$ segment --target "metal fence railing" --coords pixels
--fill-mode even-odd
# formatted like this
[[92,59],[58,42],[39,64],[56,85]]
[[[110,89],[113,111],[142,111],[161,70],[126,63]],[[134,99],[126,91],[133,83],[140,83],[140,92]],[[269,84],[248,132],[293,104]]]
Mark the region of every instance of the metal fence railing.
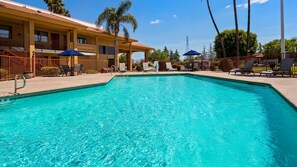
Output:
[[[60,58],[56,59],[42,58],[34,58],[30,60],[30,58],[26,57],[14,56],[0,55],[0,80],[9,80],[14,78],[16,74],[21,74],[27,72],[33,72],[33,70],[35,70],[36,74],[36,76],[43,76],[42,67],[46,67],[48,66],[60,68],[62,66],[60,65],[65,65],[69,64],[67,57]],[[102,60],[82,60],[78,59],[78,61],[74,64],[82,64],[83,66],[82,71],[83,73],[89,70],[96,71],[100,72],[102,69],[108,67],[108,61]],[[33,68],[35,65],[35,69],[30,69],[32,65]]]

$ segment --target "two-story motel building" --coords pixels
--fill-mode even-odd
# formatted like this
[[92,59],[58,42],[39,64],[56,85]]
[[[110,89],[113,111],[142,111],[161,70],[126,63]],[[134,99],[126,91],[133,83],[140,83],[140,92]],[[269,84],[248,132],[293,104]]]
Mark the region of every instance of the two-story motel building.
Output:
[[[104,67],[108,67],[114,64],[114,51],[113,47],[114,43],[113,35],[109,34],[101,28],[94,26],[96,25],[79,20],[59,15],[45,10],[14,2],[8,1],[0,0],[0,49],[27,53],[26,56],[30,59],[29,63],[30,71],[35,71],[36,65],[33,60],[35,55],[38,55],[49,60],[55,60],[60,64],[69,64],[69,57],[59,57],[58,54],[67,49],[71,48],[81,52],[86,56],[76,57],[74,59],[75,64],[83,63],[86,68],[99,70]],[[118,53],[127,53],[127,63],[126,63],[128,70],[132,70],[132,56],[133,52],[143,52],[144,54],[145,61],[147,61],[149,52],[154,48],[140,44],[136,39],[130,38],[127,42],[121,34],[119,37],[119,48]]]

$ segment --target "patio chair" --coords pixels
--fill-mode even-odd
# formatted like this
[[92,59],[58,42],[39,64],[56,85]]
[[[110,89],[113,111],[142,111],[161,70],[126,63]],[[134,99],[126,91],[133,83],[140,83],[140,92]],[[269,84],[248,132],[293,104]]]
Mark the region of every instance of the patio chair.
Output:
[[78,72],[76,73],[81,75],[82,74],[83,66],[82,64],[75,64],[74,67],[74,72]]
[[192,64],[193,63],[187,63],[189,64],[185,64],[185,70],[188,71],[193,71]]
[[126,72],[126,68],[125,63],[120,63],[119,71],[122,72]]
[[201,67],[200,67],[198,62],[193,62],[193,71],[198,71],[200,69],[201,71]]
[[147,62],[143,62],[143,68],[144,72],[151,71],[155,70],[153,69],[155,68],[149,67],[149,66]]
[[274,75],[281,74],[283,78],[284,73],[285,74],[291,75],[290,76],[290,78],[292,74],[294,78],[295,77],[291,69],[294,63],[294,58],[285,58],[285,59],[281,61],[280,66],[281,67],[277,70],[262,71],[260,74],[261,77],[262,74],[271,75],[269,76]]
[[255,59],[253,58],[251,58],[251,59],[247,61],[244,68],[234,69],[230,70],[228,74],[231,74],[229,73],[234,72],[235,76],[237,73],[247,73],[245,74],[253,73],[255,76],[255,72],[253,71],[253,67]]
[[62,76],[65,75],[66,77],[69,71],[70,73],[70,69],[69,65],[60,65],[60,68]]
[[172,66],[171,62],[166,62],[166,69],[170,71],[177,71],[177,69],[172,67]]

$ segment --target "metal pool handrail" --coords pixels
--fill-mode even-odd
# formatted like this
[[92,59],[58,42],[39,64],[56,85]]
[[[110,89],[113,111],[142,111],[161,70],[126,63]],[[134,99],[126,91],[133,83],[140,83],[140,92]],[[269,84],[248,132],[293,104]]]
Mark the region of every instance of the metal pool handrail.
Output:
[[[17,91],[19,89],[25,88],[26,86],[26,80],[25,76],[21,74],[17,74],[15,77],[15,88],[14,93],[15,95],[18,94]],[[17,87],[17,81],[19,76],[22,77],[23,81],[23,86],[19,87]]]

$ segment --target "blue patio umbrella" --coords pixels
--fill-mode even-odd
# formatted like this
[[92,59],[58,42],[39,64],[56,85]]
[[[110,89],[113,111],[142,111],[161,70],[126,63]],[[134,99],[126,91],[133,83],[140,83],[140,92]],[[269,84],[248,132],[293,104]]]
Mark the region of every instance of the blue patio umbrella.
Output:
[[62,56],[83,56],[85,55],[80,52],[72,49],[69,49],[64,51],[57,55]]
[[190,58],[190,61],[192,61],[192,57],[196,55],[197,55],[197,56],[202,54],[194,50],[191,50],[182,55],[187,56],[191,57]]
[[192,61],[192,57],[196,55],[197,55],[197,56],[202,54],[194,50],[191,50],[182,55],[187,56],[191,57],[190,58],[190,65],[189,65],[192,69],[193,66]]
[[74,74],[74,70],[72,64],[74,64],[73,61],[73,56],[83,56],[85,55],[80,52],[72,49],[67,49],[69,50],[66,50],[62,52],[59,54],[57,55],[62,56],[71,56],[71,64],[70,62],[71,66],[70,65],[71,72],[70,72],[71,74],[69,75],[73,76]]
[[185,56],[189,56],[200,55],[202,54],[194,50],[191,50],[189,51],[182,55],[184,55]]

